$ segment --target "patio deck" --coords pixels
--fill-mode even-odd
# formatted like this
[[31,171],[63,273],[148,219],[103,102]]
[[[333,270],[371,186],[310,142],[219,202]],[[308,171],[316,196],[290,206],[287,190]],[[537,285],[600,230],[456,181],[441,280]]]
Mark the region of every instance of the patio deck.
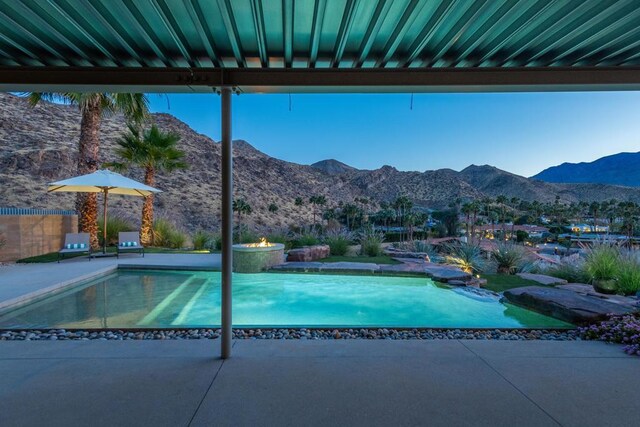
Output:
[[211,356],[218,352],[219,341],[112,341],[0,342],[0,426],[146,425],[165,426],[347,425],[514,426],[633,426],[640,417],[640,408],[635,398],[640,370],[640,358],[625,355],[618,346],[596,342],[502,341],[254,341],[234,340],[234,356],[224,362]]
[[146,254],[144,258],[134,253],[133,255],[124,255],[119,258],[111,257],[89,259],[85,257],[67,259],[59,263],[25,264],[16,264],[0,267],[0,309],[18,303],[23,303],[35,297],[51,292],[75,282],[86,280],[114,271],[120,266],[131,268],[181,269],[186,270],[220,270],[220,254]]

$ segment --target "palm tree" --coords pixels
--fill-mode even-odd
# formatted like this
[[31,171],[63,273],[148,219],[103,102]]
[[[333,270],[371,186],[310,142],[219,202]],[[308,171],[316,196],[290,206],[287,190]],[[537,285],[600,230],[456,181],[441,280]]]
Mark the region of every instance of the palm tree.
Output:
[[592,215],[593,219],[593,223],[592,232],[597,232],[597,226],[598,216],[600,209],[600,203],[596,202],[592,202],[589,206],[589,213]]
[[279,209],[279,208],[277,204],[272,202],[268,206],[268,210],[270,213],[274,213],[278,211]]
[[506,223],[506,209],[507,197],[503,195],[499,195],[496,199],[496,202],[500,205],[501,209],[502,232],[503,236],[501,237],[505,238],[506,236],[505,221]]
[[[77,174],[82,175],[94,172],[98,169],[99,164],[100,128],[103,115],[110,113],[123,113],[128,120],[138,124],[148,115],[148,100],[144,94],[119,93],[30,93],[28,97],[32,107],[42,101],[61,102],[78,106],[81,113],[80,134],[78,152]],[[89,233],[91,247],[95,249],[99,248],[97,219],[98,215],[97,193],[77,193],[76,208],[79,214],[78,223],[80,231]]]
[[470,219],[473,209],[473,207],[471,203],[464,203],[461,208],[461,212],[465,215],[465,224],[467,239],[470,241],[471,236],[470,231]]
[[252,212],[252,208],[244,198],[240,198],[233,201],[232,207],[233,211],[238,214],[238,232],[240,236],[242,232],[242,215],[250,215]]
[[[350,230],[353,225],[355,221],[356,217],[360,211],[360,210],[357,205],[350,203],[346,203],[342,209],[342,214],[346,215],[345,216],[347,229]],[[349,221],[352,217],[353,221]]]
[[298,207],[299,208],[303,206],[304,205],[304,201],[302,197],[296,197],[294,201],[294,205]]
[[[130,124],[128,133],[122,136],[117,142],[116,155],[123,161],[106,164],[110,166],[122,170],[137,166],[145,170],[144,180],[145,184],[151,186],[155,186],[155,177],[158,172],[171,172],[175,170],[187,168],[187,164],[184,160],[186,154],[176,146],[181,136],[173,132],[163,132],[154,125],[142,133],[139,127]],[[153,243],[153,205],[154,195],[145,196],[142,212],[140,235],[140,242],[144,245],[149,245]]]
[[314,195],[309,198],[309,202],[312,206],[313,223],[315,226],[316,220],[316,206],[324,206],[326,203],[326,197],[323,195]]

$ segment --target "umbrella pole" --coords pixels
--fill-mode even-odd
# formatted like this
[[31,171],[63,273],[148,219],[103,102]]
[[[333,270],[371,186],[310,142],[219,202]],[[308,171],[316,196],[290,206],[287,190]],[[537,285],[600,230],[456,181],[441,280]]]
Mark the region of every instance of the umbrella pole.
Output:
[[104,188],[103,193],[104,191],[103,204],[103,254],[106,254],[107,240],[107,206],[108,190]]

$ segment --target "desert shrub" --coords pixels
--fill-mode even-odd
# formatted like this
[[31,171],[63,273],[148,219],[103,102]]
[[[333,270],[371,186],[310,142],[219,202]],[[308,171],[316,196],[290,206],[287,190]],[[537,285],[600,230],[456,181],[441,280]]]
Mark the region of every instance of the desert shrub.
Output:
[[153,238],[154,246],[170,248],[183,248],[188,240],[188,236],[177,228],[174,224],[167,220],[162,218],[159,218],[154,221],[153,228]]
[[383,232],[376,231],[372,228],[366,228],[360,233],[359,238],[359,242],[361,246],[361,255],[366,255],[372,257],[379,256],[383,254],[382,245],[385,239],[385,236]]
[[617,273],[617,292],[626,295],[632,295],[640,291],[640,263],[637,258],[631,253],[621,257],[619,261]]
[[319,232],[314,228],[310,227],[301,229],[296,233],[295,233],[292,240],[292,247],[297,248],[306,246],[310,246],[317,245],[320,241]]
[[636,313],[622,316],[611,316],[608,320],[586,327],[580,328],[579,331],[584,339],[598,340],[616,343],[624,344],[623,350],[628,354],[640,356],[640,314]]
[[445,246],[445,262],[449,264],[457,267],[468,273],[479,273],[484,272],[487,267],[487,261],[483,258],[481,248],[476,244],[459,242],[461,243],[449,244]]
[[491,252],[491,260],[496,264],[497,272],[505,274],[513,274],[530,269],[531,265],[530,256],[524,247],[510,243],[498,243],[496,249]]
[[605,243],[601,244],[597,244],[588,250],[586,258],[586,270],[591,280],[596,281],[605,281],[615,279],[619,265],[621,256],[619,248]]
[[347,254],[350,245],[352,240],[352,234],[346,230],[332,230],[327,232],[325,236],[324,241],[330,248],[330,254],[337,256],[343,256]]
[[[120,232],[125,232],[136,231],[136,227],[128,220],[117,215],[107,216],[107,245],[118,245],[118,237]],[[98,236],[100,245],[104,244],[103,240],[104,220],[99,218],[98,223]]]
[[202,230],[197,230],[191,237],[192,243],[195,250],[212,250],[216,249],[217,243],[218,235],[213,233]]
[[270,232],[266,235],[268,242],[284,244],[286,249],[290,249],[292,246],[292,237],[290,233],[283,229],[278,230],[274,230]]
[[566,280],[570,283],[587,283],[590,281],[590,277],[586,270],[585,261],[577,255],[563,258],[559,264],[544,264],[537,269],[539,273]]
[[255,243],[259,242],[262,237],[265,237],[260,235],[254,230],[248,229],[250,228],[243,227],[243,229],[237,232],[233,239],[234,242],[243,243]]
[[411,240],[413,241],[401,242],[395,242],[392,244],[394,248],[404,251],[425,254],[430,260],[440,258],[439,254],[433,246],[428,241],[422,240]]

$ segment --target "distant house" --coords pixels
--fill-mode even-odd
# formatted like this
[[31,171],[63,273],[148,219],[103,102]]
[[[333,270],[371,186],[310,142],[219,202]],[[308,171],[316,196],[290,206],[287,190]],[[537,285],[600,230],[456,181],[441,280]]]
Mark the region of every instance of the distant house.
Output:
[[591,232],[600,233],[606,233],[610,230],[608,226],[599,225],[581,224],[570,224],[570,228],[573,233],[593,233]]
[[511,232],[516,233],[520,231],[526,232],[531,238],[540,238],[544,235],[542,234],[550,232],[548,228],[535,225],[514,225],[510,223],[506,224],[498,224],[488,224],[476,226],[475,231],[482,236],[490,239],[494,237],[493,232],[499,233],[504,229],[508,237],[510,237]]

